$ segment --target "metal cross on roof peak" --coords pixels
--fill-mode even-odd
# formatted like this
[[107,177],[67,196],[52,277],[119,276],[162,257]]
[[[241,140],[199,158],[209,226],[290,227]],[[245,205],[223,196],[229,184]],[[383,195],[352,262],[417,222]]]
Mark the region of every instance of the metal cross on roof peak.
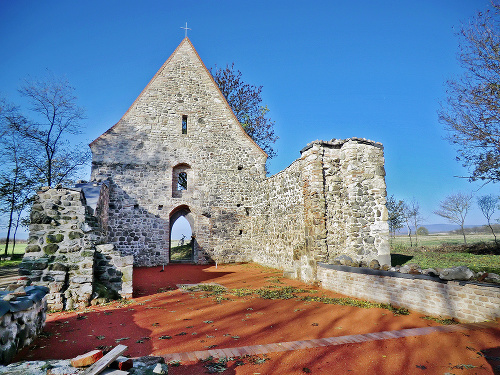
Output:
[[191,30],[192,29],[187,27],[187,23],[186,21],[185,27],[180,27],[180,28],[185,30],[185,37],[187,37],[187,30]]

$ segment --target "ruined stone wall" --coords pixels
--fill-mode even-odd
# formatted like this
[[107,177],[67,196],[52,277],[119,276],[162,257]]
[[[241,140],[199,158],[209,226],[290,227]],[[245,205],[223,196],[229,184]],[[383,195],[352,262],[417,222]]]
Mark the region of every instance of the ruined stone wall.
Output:
[[345,140],[333,140],[329,142],[323,142],[324,153],[323,157],[325,184],[325,197],[327,222],[327,257],[320,260],[324,262],[331,262],[338,254],[346,254],[358,261],[362,260],[369,261],[376,259],[382,264],[390,264],[390,252],[388,240],[388,231],[386,201],[386,193],[383,146],[379,143],[357,138]]
[[387,214],[385,205],[386,193],[384,174],[384,161],[382,145],[371,141],[355,138],[345,140],[319,141],[313,142],[303,149],[301,157],[285,170],[263,181],[257,190],[248,224],[252,234],[252,261],[281,269],[293,276],[306,281],[316,281],[317,263],[331,261],[340,254],[346,254],[357,260],[369,261],[376,259],[382,264],[390,264],[388,237]]
[[[134,255],[134,265],[151,266],[169,263],[170,224],[178,217],[188,215],[195,242],[193,263],[254,261],[279,268],[306,281],[315,281],[318,262],[328,262],[340,254],[347,254],[357,260],[390,262],[388,240],[387,212],[385,206],[384,158],[382,144],[358,138],[312,142],[301,151],[301,157],[285,170],[270,178],[265,178],[266,155],[245,132],[189,40],[185,38],[120,120],[91,144],[93,181],[109,181],[109,197],[107,217],[107,239],[121,255]],[[180,186],[181,174],[187,178],[187,186]]]
[[[23,260],[20,266],[20,274],[28,276],[33,285],[47,286],[50,292],[47,297],[48,307],[53,310],[67,310],[89,306],[92,300],[101,297],[98,293],[110,294],[95,289],[96,284],[102,285],[118,297],[132,298],[132,289],[133,257],[124,257],[114,249],[113,244],[103,244],[105,236],[100,225],[105,225],[107,217],[103,214],[107,208],[98,208],[107,202],[108,185],[80,184],[81,188],[73,189],[59,187],[53,189],[45,188],[38,192],[31,213],[30,235]],[[96,212],[100,214],[100,219],[93,215],[95,209],[88,205],[84,194],[85,190],[95,195],[92,199],[97,206]]]
[[20,267],[20,274],[28,276],[34,285],[47,286],[51,290],[47,300],[49,308],[57,310],[88,307],[93,290],[95,244],[101,242],[101,234],[97,219],[92,215],[91,208],[87,206],[83,193],[79,190],[56,188],[43,188],[36,196],[31,212],[30,234],[24,257]]

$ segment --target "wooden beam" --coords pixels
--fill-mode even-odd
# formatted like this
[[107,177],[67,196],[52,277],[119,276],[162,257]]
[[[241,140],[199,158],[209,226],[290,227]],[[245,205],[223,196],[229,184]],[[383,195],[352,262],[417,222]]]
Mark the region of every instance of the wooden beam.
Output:
[[117,358],[126,351],[128,347],[124,345],[118,345],[98,361],[85,370],[82,375],[98,375],[103,371]]

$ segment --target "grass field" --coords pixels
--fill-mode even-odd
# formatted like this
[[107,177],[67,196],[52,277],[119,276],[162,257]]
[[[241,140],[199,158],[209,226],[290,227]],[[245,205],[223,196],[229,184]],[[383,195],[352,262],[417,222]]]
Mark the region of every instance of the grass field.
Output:
[[[429,247],[438,246],[444,243],[449,244],[463,244],[463,236],[456,234],[431,234],[426,236],[418,236],[418,246],[424,246]],[[467,242],[469,244],[481,242],[494,242],[494,238],[492,234],[488,235],[484,234],[471,234],[466,236]],[[410,238],[406,235],[400,235],[391,240],[392,246],[395,249],[402,245],[405,246],[410,246]],[[413,244],[415,247],[415,238],[413,234],[412,237]],[[500,243],[500,235],[497,235],[498,239]]]
[[27,245],[26,243],[16,243],[14,254],[12,254],[12,244],[9,244],[8,253],[7,258],[11,259],[5,259],[5,244],[0,244],[0,267],[9,267],[17,265],[20,263],[25,252],[25,249]]
[[468,235],[467,240],[468,246],[463,246],[463,236],[455,234],[448,234],[444,235],[437,235],[419,236],[418,242],[418,246],[410,247],[410,242],[408,236],[399,236],[391,240],[391,257],[393,266],[414,263],[419,265],[423,268],[445,268],[463,265],[468,267],[476,272],[482,271],[500,274],[500,257],[498,249],[493,247],[494,243],[493,235]]

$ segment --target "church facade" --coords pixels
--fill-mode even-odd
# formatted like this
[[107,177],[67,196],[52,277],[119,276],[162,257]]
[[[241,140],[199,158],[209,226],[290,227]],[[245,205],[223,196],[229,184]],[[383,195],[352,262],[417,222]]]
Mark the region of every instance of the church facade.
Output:
[[357,260],[373,260],[390,265],[383,149],[382,144],[359,138],[311,142],[301,152],[301,157],[280,173],[266,179],[265,166],[267,155],[244,131],[189,39],[185,38],[148,84],[119,122],[90,144],[92,155],[92,181],[106,182],[109,187],[109,201],[105,209],[101,208],[106,238],[122,255],[134,255],[134,265],[148,266],[170,263],[170,234],[174,221],[182,216],[188,220],[193,234],[192,263],[254,261],[280,269],[304,280],[314,280],[316,263],[330,261],[339,254],[346,254]]

